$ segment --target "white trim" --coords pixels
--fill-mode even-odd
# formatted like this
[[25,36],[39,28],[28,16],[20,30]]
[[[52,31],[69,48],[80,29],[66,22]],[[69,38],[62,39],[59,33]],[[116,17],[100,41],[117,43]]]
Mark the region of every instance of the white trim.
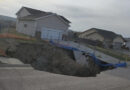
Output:
[[[44,39],[48,39],[53,40],[51,39],[58,40],[62,40],[62,37],[65,32],[66,31],[56,29],[43,27],[41,30],[41,38]],[[46,38],[44,37],[43,36],[43,32],[44,34],[46,30],[47,31],[46,36],[47,34]],[[57,34],[54,34],[55,31]],[[57,35],[56,36],[56,37],[53,36]],[[48,37],[48,35],[49,35],[49,36]],[[51,36],[51,37],[50,38],[50,36]],[[58,36],[58,37],[57,38],[57,36]]]
[[57,29],[50,28],[44,27],[43,26],[42,31],[44,29],[48,29],[52,31],[54,31],[65,32],[65,30]]
[[62,18],[57,15],[58,14],[53,13],[53,14],[45,16],[40,17],[33,20],[37,20],[45,18],[52,16],[56,16],[57,17],[68,26],[71,26],[69,24],[65,22]]

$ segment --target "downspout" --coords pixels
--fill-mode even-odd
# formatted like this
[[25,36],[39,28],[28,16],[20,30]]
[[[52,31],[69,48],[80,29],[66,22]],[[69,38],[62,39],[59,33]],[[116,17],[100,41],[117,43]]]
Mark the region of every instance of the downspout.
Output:
[[37,30],[37,21],[35,21],[35,31],[34,36],[36,36]]

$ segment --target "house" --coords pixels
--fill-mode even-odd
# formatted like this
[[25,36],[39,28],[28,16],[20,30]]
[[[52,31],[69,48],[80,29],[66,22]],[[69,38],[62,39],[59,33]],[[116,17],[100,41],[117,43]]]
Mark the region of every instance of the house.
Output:
[[113,46],[115,47],[113,48],[120,48],[125,41],[123,37],[122,36],[115,33],[111,31],[104,30],[102,29],[92,28],[90,29],[85,31],[79,34],[79,38],[88,39],[89,40],[98,41],[102,42],[104,46],[108,48],[108,47]]
[[22,7],[16,14],[17,15],[17,19],[16,30],[21,33],[23,33],[30,36],[39,38],[44,39],[51,39],[62,40],[63,35],[66,34],[67,31],[70,26],[70,24],[71,22],[63,16],[59,15],[58,15],[55,13],[42,11],[26,7]]
[[126,46],[130,48],[130,38],[128,38],[124,39],[127,41],[126,44]]

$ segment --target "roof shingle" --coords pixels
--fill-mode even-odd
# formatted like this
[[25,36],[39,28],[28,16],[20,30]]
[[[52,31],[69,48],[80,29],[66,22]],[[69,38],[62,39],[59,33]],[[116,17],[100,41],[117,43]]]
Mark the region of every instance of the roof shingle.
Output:
[[102,29],[92,28],[88,30],[95,30],[95,31],[106,39],[108,40],[112,40],[117,37],[120,36],[123,38],[122,36],[111,31],[104,30]]
[[[55,14],[51,12],[47,12],[43,11],[30,8],[26,7],[22,7],[25,8],[31,15],[26,16],[19,19],[28,20],[33,20],[37,18],[49,15],[53,14]],[[70,21],[63,16],[59,15],[57,15],[65,21],[69,23],[72,23]]]

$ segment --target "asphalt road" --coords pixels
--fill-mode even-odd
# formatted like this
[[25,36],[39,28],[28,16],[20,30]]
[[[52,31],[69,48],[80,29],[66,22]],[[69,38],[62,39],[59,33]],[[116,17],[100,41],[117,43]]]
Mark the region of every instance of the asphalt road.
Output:
[[129,65],[127,68],[118,68],[116,69],[103,72],[95,77],[80,77],[68,76],[56,74],[49,73],[47,72],[34,70],[30,65],[25,65],[17,60],[16,59],[0,58],[1,62],[8,63],[4,65],[2,64],[0,64],[0,90],[130,90],[130,62],[128,65]]
[[[12,67],[8,68],[0,68],[0,90],[130,90],[130,77],[123,76],[121,76],[125,74],[130,75],[130,74],[126,73],[125,73],[120,76],[118,73],[121,72],[119,69],[112,71],[103,72],[96,77],[77,77],[69,76],[54,74],[42,71],[37,71],[30,68],[17,68]],[[125,68],[121,70],[126,70],[125,72],[129,71],[129,68]],[[117,70],[118,72],[117,75],[114,74]]]

